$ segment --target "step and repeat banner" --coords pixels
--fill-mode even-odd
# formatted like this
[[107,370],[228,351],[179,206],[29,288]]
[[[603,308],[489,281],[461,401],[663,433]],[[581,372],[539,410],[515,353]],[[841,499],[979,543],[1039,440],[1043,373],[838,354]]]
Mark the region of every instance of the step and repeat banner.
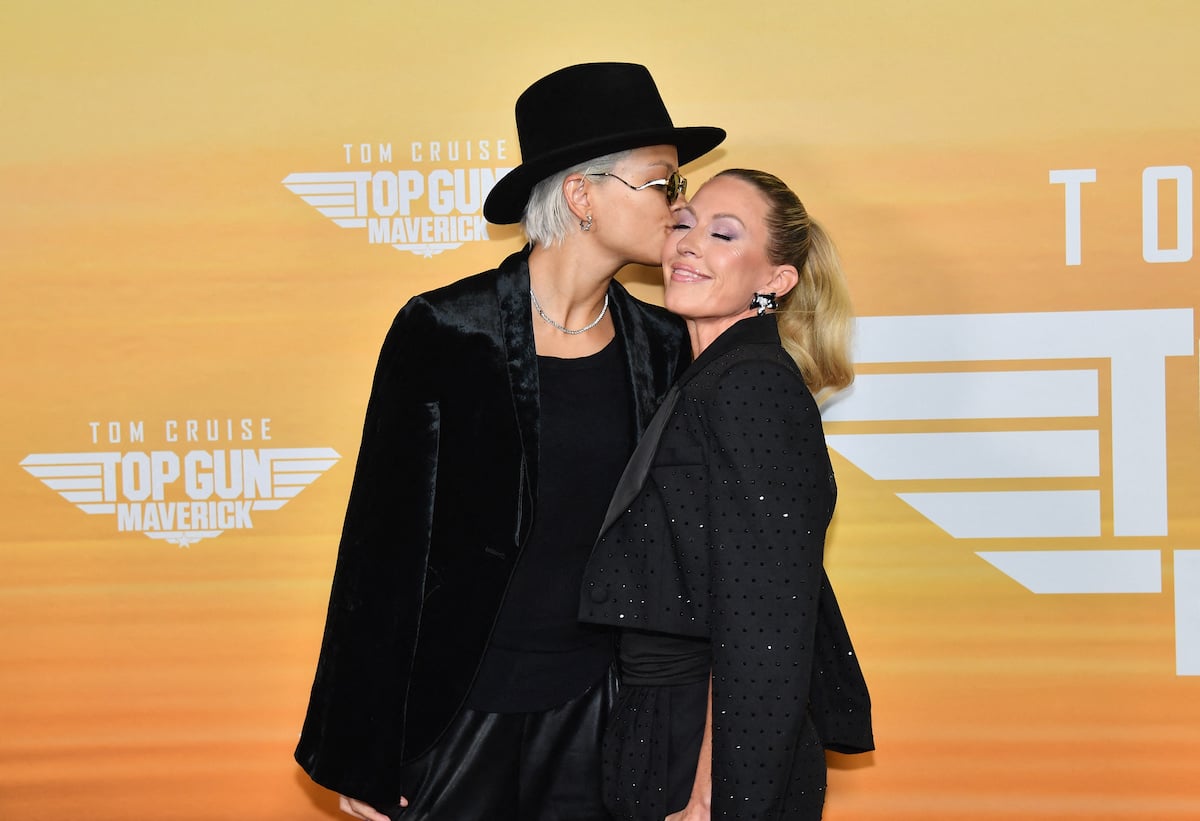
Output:
[[[687,172],[694,187],[725,166],[762,167],[788,180],[840,245],[859,314],[856,385],[824,409],[841,495],[826,557],[875,699],[877,752],[832,759],[827,819],[1189,819],[1200,817],[1200,440],[1194,170],[1200,166],[1199,6],[1189,2],[889,2],[644,5],[247,2],[19,2],[6,3],[0,34],[0,308],[6,345],[0,443],[0,818],[315,819],[338,817],[335,798],[311,785],[291,759],[314,670],[342,518],[376,354],[393,314],[413,294],[490,267],[523,242],[516,229],[486,224],[480,206],[493,183],[520,162],[511,105],[530,81],[566,64],[615,58],[648,64],[677,123],[725,126],[728,142]],[[661,300],[657,270],[629,269],[621,277],[643,299]]]

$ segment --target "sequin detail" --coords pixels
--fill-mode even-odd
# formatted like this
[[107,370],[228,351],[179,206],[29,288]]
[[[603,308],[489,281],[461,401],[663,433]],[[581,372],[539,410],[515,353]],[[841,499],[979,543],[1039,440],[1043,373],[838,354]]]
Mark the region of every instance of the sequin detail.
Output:
[[[822,567],[825,534],[837,495],[817,406],[790,358],[776,345],[741,345],[689,377],[671,411],[640,489],[597,544],[586,577],[581,616],[597,621],[710,639],[713,659],[713,818],[819,819],[824,793],[823,734],[867,698],[855,659],[847,676],[840,661],[829,662],[850,644]],[[663,786],[655,783],[661,718],[652,698],[635,699],[632,691],[621,710],[636,710],[638,715],[618,715],[613,727],[640,728],[609,741],[606,765],[618,768],[614,784],[630,790],[619,818],[649,818],[634,806]],[[846,724],[851,746],[870,747],[869,717],[863,712]]]

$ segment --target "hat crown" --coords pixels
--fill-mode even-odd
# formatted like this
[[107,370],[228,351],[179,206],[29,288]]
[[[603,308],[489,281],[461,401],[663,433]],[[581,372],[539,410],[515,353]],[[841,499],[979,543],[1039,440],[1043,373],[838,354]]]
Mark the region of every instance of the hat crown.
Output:
[[529,87],[516,101],[515,117],[522,158],[525,163],[553,155],[567,147],[599,142],[623,134],[673,129],[673,123],[651,75],[644,66],[630,63],[590,63],[570,66],[546,76]]
[[518,99],[514,111],[523,162],[498,179],[484,201],[483,214],[489,222],[505,224],[519,221],[534,186],[551,175],[601,156],[637,148],[661,145],[674,145],[680,165],[707,153],[726,137],[723,129],[708,126],[675,128],[648,68],[634,63],[582,63],[563,68],[533,83]]

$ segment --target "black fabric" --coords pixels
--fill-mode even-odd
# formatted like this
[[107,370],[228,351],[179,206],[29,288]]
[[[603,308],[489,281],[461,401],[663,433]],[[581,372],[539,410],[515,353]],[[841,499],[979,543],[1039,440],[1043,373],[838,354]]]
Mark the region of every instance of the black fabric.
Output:
[[674,634],[635,630],[625,630],[621,634],[619,658],[622,684],[638,686],[657,686],[694,683],[699,681],[708,682],[712,664],[712,652],[709,640]]
[[575,65],[560,69],[533,83],[517,100],[514,112],[523,162],[498,179],[485,200],[483,210],[486,220],[502,224],[519,222],[533,186],[555,173],[609,153],[657,145],[675,145],[680,166],[716,147],[727,136],[723,129],[704,126],[675,128],[649,71],[639,64],[608,62]]
[[798,807],[792,767],[810,721],[824,746],[849,753],[873,749],[869,695],[833,592],[822,566],[825,533],[837,495],[817,407],[794,362],[782,348],[772,314],[738,321],[700,355],[681,380],[672,404],[665,403],[649,426],[619,484],[585,575],[580,614],[587,621],[710,639],[713,653],[713,818],[806,819],[788,808]]
[[[661,821],[667,815],[684,809],[692,791],[703,736],[709,684],[705,681],[693,684],[642,687],[622,684],[603,744],[604,802],[614,821]],[[797,735],[791,760],[787,764],[788,796],[780,811],[783,818],[820,821],[826,792],[825,752],[811,718],[806,718]],[[745,806],[728,816],[742,821],[765,818]]]
[[618,821],[661,821],[667,814],[681,810],[687,803],[691,793],[703,738],[708,695],[708,675],[702,681],[685,684],[654,686],[631,686],[623,681],[604,739],[602,760],[604,803],[612,817]]
[[471,709],[495,712],[520,712],[549,709],[579,694],[613,663],[614,636],[610,628],[578,622],[577,605],[583,570],[612,492],[634,445],[630,391],[626,383],[620,343],[616,339],[595,355],[571,359],[538,356],[540,391],[540,452],[538,505],[531,533],[513,574],[488,647],[467,704]]
[[[533,523],[538,487],[538,381],[530,306],[527,250],[507,258],[499,268],[413,298],[397,315],[379,356],[334,576],[323,643],[296,759],[315,781],[337,792],[375,804],[389,804],[399,796],[394,776],[400,765],[429,750],[461,708],[478,667],[509,578]],[[639,432],[688,357],[682,322],[662,309],[636,301],[615,280],[609,287],[610,312],[625,355],[625,374],[633,395],[633,428]]]
[[395,821],[609,821],[602,800],[600,755],[606,719],[611,710],[616,689],[615,675],[607,674],[581,695],[548,712],[497,714],[466,710],[458,714],[433,751],[402,767],[395,776],[409,802],[407,808],[396,805],[379,808]]

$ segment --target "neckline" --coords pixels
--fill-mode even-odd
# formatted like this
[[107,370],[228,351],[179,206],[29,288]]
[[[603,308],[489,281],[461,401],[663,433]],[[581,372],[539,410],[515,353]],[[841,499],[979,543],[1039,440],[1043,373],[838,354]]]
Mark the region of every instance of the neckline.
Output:
[[598,361],[617,352],[617,339],[615,335],[608,343],[598,351],[578,357],[560,357],[537,354],[538,365],[546,365],[564,367],[584,367],[594,364],[603,364]]

